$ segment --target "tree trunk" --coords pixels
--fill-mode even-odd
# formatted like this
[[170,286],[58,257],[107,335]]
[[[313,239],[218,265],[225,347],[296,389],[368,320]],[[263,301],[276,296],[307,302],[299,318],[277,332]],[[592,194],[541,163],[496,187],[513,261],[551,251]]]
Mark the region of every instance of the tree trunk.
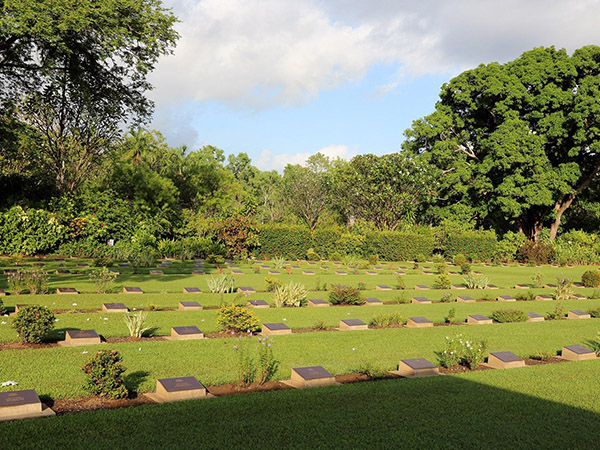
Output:
[[556,212],[556,217],[550,227],[550,240],[554,241],[557,235],[558,229],[560,225],[562,217],[564,213],[572,203],[575,198],[575,195],[569,195],[566,200],[561,202],[557,202],[553,210]]

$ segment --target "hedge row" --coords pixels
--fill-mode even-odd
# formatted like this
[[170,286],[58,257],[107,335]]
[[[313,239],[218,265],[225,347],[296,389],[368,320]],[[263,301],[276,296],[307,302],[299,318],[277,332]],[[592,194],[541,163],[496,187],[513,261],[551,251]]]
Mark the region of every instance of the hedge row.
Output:
[[477,261],[482,260],[491,260],[495,257],[498,244],[498,240],[494,231],[487,231],[478,230],[453,234],[449,234],[444,245],[444,254],[449,257],[462,253],[468,259]]

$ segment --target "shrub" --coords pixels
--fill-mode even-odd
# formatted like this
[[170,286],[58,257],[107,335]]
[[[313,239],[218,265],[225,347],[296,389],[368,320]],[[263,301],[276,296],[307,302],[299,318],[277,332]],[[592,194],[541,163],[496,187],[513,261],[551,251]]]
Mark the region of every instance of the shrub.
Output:
[[90,278],[95,285],[98,293],[105,293],[109,285],[115,281],[117,274],[109,271],[108,267],[102,267],[101,269],[90,271]]
[[441,262],[443,263],[436,263],[435,265],[435,269],[437,273],[443,275],[447,274],[447,266],[445,262]]
[[366,290],[366,286],[364,282],[358,282],[358,286],[357,284],[358,289],[362,291],[365,290]]
[[591,288],[595,288],[600,287],[600,271],[596,270],[592,271],[587,271],[583,273],[582,278],[582,284],[586,287]]
[[440,299],[441,304],[442,303],[446,303],[454,301],[452,294],[451,294],[447,292],[445,293],[444,293]]
[[358,288],[348,287],[343,286],[339,285],[333,285],[331,290],[329,294],[329,300],[331,304],[336,305],[361,305],[363,302],[360,292]]
[[557,355],[552,352],[548,351],[539,350],[528,356],[532,359],[536,360],[545,361],[550,359]]
[[491,260],[496,253],[498,242],[495,232],[484,230],[473,230],[469,231],[462,231],[454,233],[449,233],[444,244],[444,254],[451,255],[462,254],[467,259],[476,261],[485,260]]
[[545,315],[545,319],[548,320],[557,320],[563,318],[565,314],[564,313],[564,308],[561,303],[562,302],[558,302],[553,311],[550,312]]
[[273,258],[273,264],[275,269],[279,269],[283,268],[286,262],[285,258],[281,256],[279,256]]
[[24,291],[26,287],[25,282],[25,278],[24,274],[20,269],[15,272],[10,272],[7,276],[9,290],[11,294],[18,295]]
[[600,332],[598,332],[598,338],[596,339],[592,339],[588,340],[585,342],[589,348],[595,352],[597,356],[600,356]]
[[95,267],[111,267],[114,265],[114,261],[112,259],[108,258],[97,258],[93,260],[92,265]]
[[93,359],[85,364],[82,369],[85,374],[86,378],[84,389],[94,395],[114,399],[124,398],[128,396],[128,392],[125,386],[122,374],[126,369],[121,365],[122,359],[121,355],[115,350],[102,350],[97,352]]
[[141,338],[145,332],[150,330],[153,328],[145,326],[148,314],[147,312],[140,311],[136,314],[125,314],[124,321],[129,331],[131,337],[137,338]]
[[477,368],[484,359],[485,352],[487,348],[487,342],[484,340],[477,342],[462,338],[464,337],[460,333],[457,337],[453,338],[446,337],[446,344],[444,350],[435,352],[439,364],[443,367],[449,368],[460,364],[473,369]]
[[524,312],[520,310],[510,309],[505,309],[503,310],[495,310],[490,314],[490,318],[497,322],[503,323],[514,322],[525,322],[529,319],[528,315]]
[[[261,385],[273,378],[277,371],[280,363],[274,358],[271,345],[274,341],[269,337],[258,337],[258,346],[254,346],[252,340],[253,336],[250,331],[247,338],[238,337],[238,344],[233,346],[238,356],[238,380],[242,385],[246,386],[258,380],[258,384]],[[253,348],[257,348],[257,355],[254,356]]]
[[554,295],[556,300],[562,301],[570,299],[573,292],[572,289],[572,279],[564,277],[563,278],[557,277],[556,280],[557,286],[555,290],[555,294]]
[[476,274],[469,271],[463,279],[468,289],[485,289],[489,283],[489,278],[482,274]]
[[265,277],[264,280],[265,280],[266,288],[267,292],[274,292],[278,287],[282,286],[282,282],[279,280],[273,277]]
[[595,289],[592,293],[589,298],[592,299],[600,299],[600,289]]
[[244,307],[233,304],[231,305],[222,305],[217,314],[217,325],[220,330],[224,330],[236,332],[244,332],[248,331],[252,332],[260,330],[259,320],[255,315],[253,311],[250,311]]
[[461,273],[466,275],[467,274],[471,272],[472,268],[471,264],[467,262],[466,262],[462,264],[461,265]]
[[439,254],[434,254],[432,260],[434,264],[446,264],[446,262],[443,256]]
[[[415,262],[420,263],[426,262],[427,258],[425,254],[421,253],[419,254],[417,254],[414,259]],[[418,268],[418,267],[419,266],[415,267]]]
[[339,262],[340,261],[344,258],[343,257],[339,252],[336,251],[331,254],[330,255],[329,257],[331,261]]
[[285,257],[294,259],[303,258],[312,246],[312,239],[310,231],[307,227],[299,226],[273,225],[267,225],[259,228],[258,233],[260,245],[260,251],[267,257],[271,257],[280,255]]
[[56,249],[68,236],[66,227],[60,224],[55,214],[41,209],[25,209],[19,206],[15,206],[0,215],[0,254],[21,254],[30,255],[47,253]]
[[383,231],[381,232],[370,232],[365,235],[365,254],[377,254],[380,260],[387,261],[401,261],[414,260],[419,255],[423,255],[423,261],[433,253],[434,245],[434,238],[429,231],[423,234],[413,233]]
[[524,234],[516,232],[509,231],[503,235],[503,237],[498,243],[496,253],[496,257],[501,260],[506,261],[513,261],[515,258],[518,250],[523,244],[527,240]]
[[369,323],[370,326],[377,328],[383,328],[398,325],[402,325],[406,323],[407,319],[402,315],[398,313],[385,313],[387,314],[382,314],[372,317]]
[[302,307],[306,302],[306,298],[307,292],[305,288],[302,284],[291,281],[288,284],[276,287],[273,299],[277,307]]
[[312,328],[316,330],[325,330],[328,328],[326,322],[323,320],[318,320],[314,322]]
[[21,340],[26,343],[41,343],[43,338],[54,328],[55,320],[54,314],[47,308],[43,306],[34,305],[22,306],[13,321],[13,326],[16,330]]
[[380,368],[374,366],[372,362],[369,361],[364,363],[359,364],[359,366],[354,369],[351,369],[351,372],[365,375],[371,379],[378,379],[386,377],[387,373],[384,369]]
[[400,290],[402,290],[406,289],[406,284],[405,280],[403,276],[397,276],[397,288]]
[[[593,319],[594,318],[600,318],[600,308],[595,308],[597,309],[591,309],[587,311]],[[1,308],[1,304],[0,306]]]
[[461,266],[465,263],[467,262],[466,257],[461,253],[460,253],[455,256],[454,255],[453,261],[456,266]]
[[234,292],[234,280],[233,276],[229,275],[224,275],[217,277],[211,276],[207,280],[207,284],[209,289],[211,293],[218,293],[222,294]]
[[319,254],[314,251],[315,250],[311,248],[307,251],[306,255],[306,259],[309,261],[318,261],[321,259]]
[[533,291],[529,290],[528,291],[519,293],[515,295],[515,299],[521,301],[531,301],[536,299],[536,295]]
[[[315,252],[324,257],[334,260],[334,255],[336,253],[336,246],[342,234],[340,227],[327,227],[325,228],[319,228],[313,231],[312,236],[312,244]],[[342,259],[340,255],[338,260]]]
[[2,299],[0,299],[0,316],[1,316],[5,314],[6,314],[6,309],[4,307]]
[[434,289],[450,289],[451,287],[451,282],[450,278],[446,275],[442,274],[435,278],[433,285]]
[[231,217],[219,222],[216,230],[219,239],[224,245],[228,256],[233,257],[246,258],[259,244],[259,236],[258,229],[252,218],[240,215],[241,216]]
[[452,308],[448,311],[448,315],[445,318],[445,323],[454,323],[455,319],[456,308]]
[[525,263],[533,262],[537,264],[547,264],[554,260],[555,256],[555,251],[552,246],[543,242],[525,241],[517,251],[517,261]]
[[376,254],[372,255],[369,255],[368,259],[368,263],[371,265],[375,265],[378,264],[379,258],[380,257]]
[[223,264],[225,260],[223,256],[222,255],[214,254],[209,254],[206,258],[206,263],[211,264]]
[[531,278],[533,282],[535,288],[540,288],[542,287],[543,279],[543,274],[538,272],[533,276]]
[[336,244],[336,248],[337,248],[339,252],[345,255],[353,255],[362,256],[366,254],[367,252],[365,248],[366,244],[366,240],[365,236],[361,235],[348,233],[343,233],[340,237]]

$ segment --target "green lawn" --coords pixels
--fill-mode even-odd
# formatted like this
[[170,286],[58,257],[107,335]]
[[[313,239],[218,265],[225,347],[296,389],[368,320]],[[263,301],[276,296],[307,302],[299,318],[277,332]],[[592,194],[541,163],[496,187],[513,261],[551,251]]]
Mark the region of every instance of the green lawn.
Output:
[[162,448],[174,449],[219,448],[452,448],[460,449],[553,448],[597,448],[597,431],[600,418],[600,397],[597,390],[600,360],[499,371],[488,371],[432,378],[382,381],[304,390],[288,390],[106,411],[100,411],[0,424],[0,442],[3,448],[137,449]]

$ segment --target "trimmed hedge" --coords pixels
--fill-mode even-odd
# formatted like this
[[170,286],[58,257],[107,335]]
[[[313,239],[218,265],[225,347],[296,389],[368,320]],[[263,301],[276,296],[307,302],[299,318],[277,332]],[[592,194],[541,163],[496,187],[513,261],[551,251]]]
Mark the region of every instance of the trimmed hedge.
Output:
[[313,250],[323,258],[329,258],[334,253],[339,250],[337,245],[342,235],[342,230],[337,227],[331,227],[327,228],[317,229],[312,233]]
[[395,232],[373,232],[367,234],[366,239],[365,255],[378,255],[380,260],[393,261],[414,260],[421,254],[427,257],[433,254],[434,246],[434,237],[431,235],[413,233]]
[[259,254],[268,258],[279,256],[290,258],[305,258],[308,249],[312,247],[312,241],[311,234],[309,229],[301,226],[294,226],[272,225],[261,227],[258,232],[260,245]]
[[495,232],[491,231],[474,230],[455,234],[449,234],[446,240],[445,245],[444,252],[446,256],[452,257],[459,254],[463,254],[467,259],[477,261],[483,261],[492,260],[495,254],[497,248],[498,242]]

